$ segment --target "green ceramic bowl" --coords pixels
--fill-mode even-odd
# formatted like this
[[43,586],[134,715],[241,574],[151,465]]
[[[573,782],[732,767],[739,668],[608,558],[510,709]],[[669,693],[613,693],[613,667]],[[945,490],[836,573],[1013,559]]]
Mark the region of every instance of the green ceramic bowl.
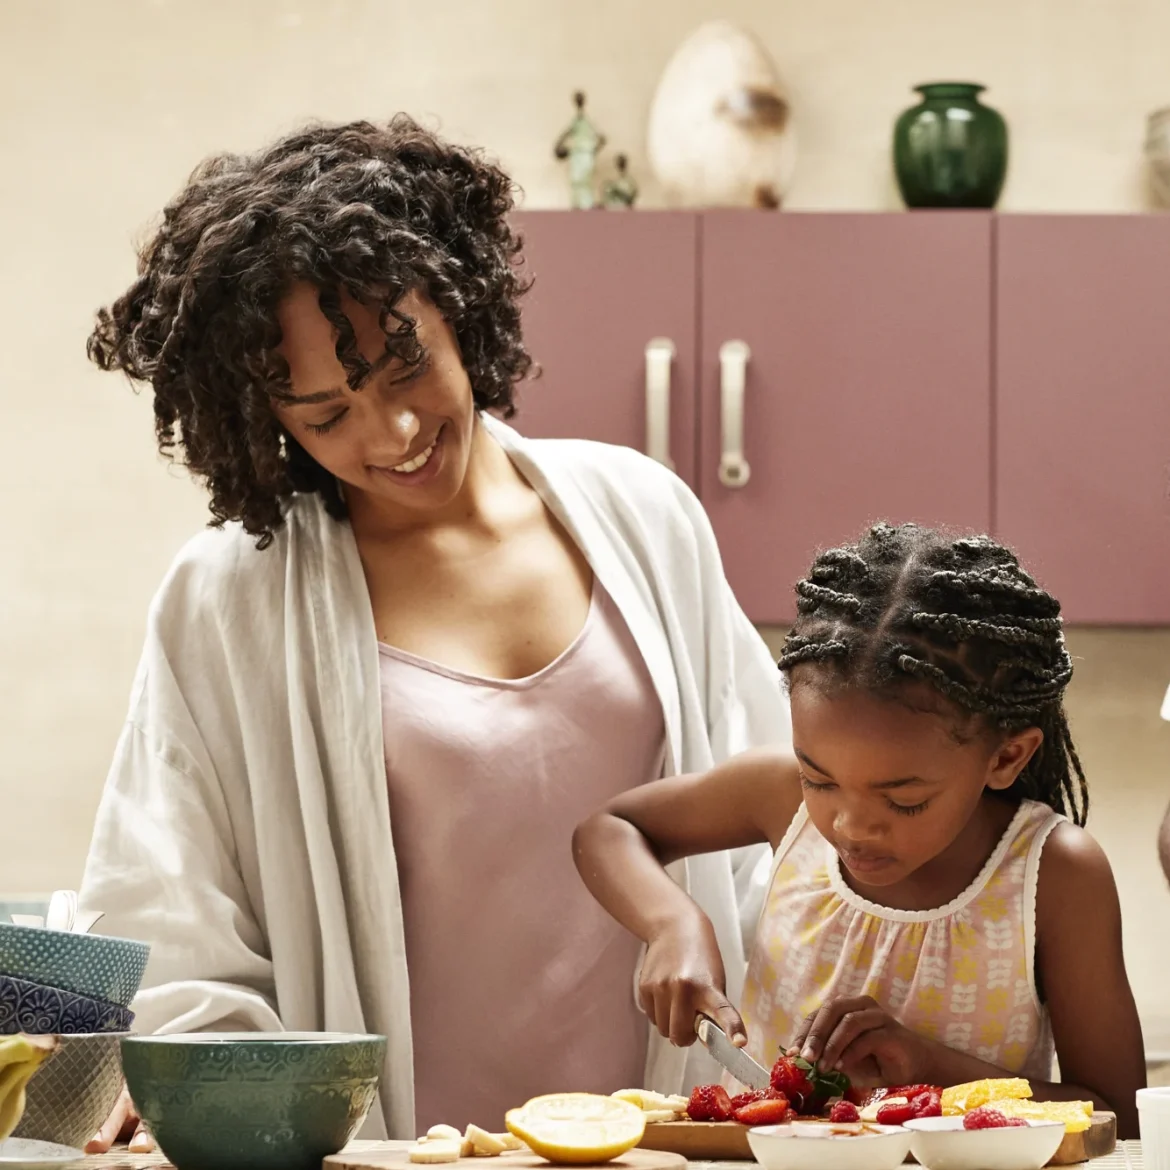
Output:
[[374,1101],[386,1050],[385,1037],[326,1033],[219,1033],[125,1038],[122,1043],[123,1070],[132,1099],[168,1160],[179,1170],[320,1170],[323,1158],[341,1150],[358,1131]]

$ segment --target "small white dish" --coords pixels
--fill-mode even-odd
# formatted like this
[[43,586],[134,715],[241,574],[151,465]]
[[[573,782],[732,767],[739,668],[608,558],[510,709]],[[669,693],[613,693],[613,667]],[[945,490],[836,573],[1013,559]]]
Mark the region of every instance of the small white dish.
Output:
[[977,1130],[965,1130],[963,1116],[918,1119],[908,1121],[905,1127],[911,1135],[910,1151],[925,1170],[1041,1170],[1057,1152],[1065,1136],[1065,1125],[1060,1122],[1030,1122],[1025,1126]]
[[83,1151],[58,1144],[28,1139],[10,1138],[0,1143],[0,1170],[67,1170],[84,1165],[86,1156]]
[[829,1123],[793,1123],[778,1126],[750,1129],[747,1136],[752,1153],[765,1170],[896,1170],[905,1160],[910,1149],[911,1133],[902,1127],[870,1126],[863,1133],[843,1132]]

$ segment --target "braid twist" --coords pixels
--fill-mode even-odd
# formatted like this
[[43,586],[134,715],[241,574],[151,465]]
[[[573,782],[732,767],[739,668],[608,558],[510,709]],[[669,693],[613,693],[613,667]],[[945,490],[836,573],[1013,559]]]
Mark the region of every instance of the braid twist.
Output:
[[806,579],[797,584],[798,618],[785,643],[778,666],[786,675],[802,665],[830,671],[841,681],[892,691],[911,681],[926,684],[951,703],[1006,734],[1037,726],[1045,740],[1016,781],[1022,798],[1043,802],[1083,826],[1088,814],[1088,789],[1063,706],[1063,696],[1074,670],[1065,642],[1059,603],[1022,568],[1014,552],[985,535],[953,539],[919,526],[878,524],[856,544],[821,553]]

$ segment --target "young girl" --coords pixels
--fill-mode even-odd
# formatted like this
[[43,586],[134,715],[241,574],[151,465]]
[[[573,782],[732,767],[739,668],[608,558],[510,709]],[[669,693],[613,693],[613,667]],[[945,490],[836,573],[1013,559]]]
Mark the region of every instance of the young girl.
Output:
[[[793,754],[745,754],[704,774],[673,778],[628,791],[577,829],[574,854],[585,883],[606,908],[648,946],[640,978],[640,1002],[657,1029],[681,1046],[693,1043],[696,1014],[707,1014],[766,1066],[783,1050],[846,1072],[858,1085],[955,1084],[987,1077],[1026,1076],[1038,1099],[1088,1099],[1117,1113],[1122,1137],[1137,1136],[1135,1092],[1146,1083],[1143,1043],[1123,960],[1119,903],[1106,855],[1084,829],[1088,794],[1061,703],[1072,671],[1056,600],[1037,586],[1010,551],[984,537],[953,540],[917,526],[882,526],[855,545],[824,552],[798,587],[798,618],[779,661],[792,698]],[[679,859],[763,841],[776,849],[771,883],[748,970],[741,1016],[725,997],[723,964],[710,922],[663,869]],[[1063,1081],[1052,1082],[1054,1053]]]

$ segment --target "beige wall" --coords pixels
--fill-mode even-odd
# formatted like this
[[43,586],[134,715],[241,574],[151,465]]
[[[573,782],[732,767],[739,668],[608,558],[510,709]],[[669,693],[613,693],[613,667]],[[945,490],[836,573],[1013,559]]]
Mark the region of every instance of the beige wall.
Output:
[[[642,132],[650,94],[671,50],[696,23],[716,14],[754,26],[774,54],[792,91],[801,148],[791,207],[878,209],[896,206],[887,160],[890,125],[914,82],[952,75],[984,80],[1013,127],[1013,163],[1003,206],[1013,209],[1139,210],[1146,200],[1140,152],[1145,112],[1170,100],[1170,6],[1163,0],[729,0],[431,0],[426,4],[348,0],[8,0],[0,6],[0,496],[6,503],[0,564],[1,892],[36,890],[77,883],[99,789],[122,717],[150,594],[178,545],[204,521],[201,497],[179,476],[160,467],[152,450],[149,401],[87,368],[82,349],[92,310],[131,277],[131,241],[200,155],[215,148],[246,148],[306,117],[377,117],[404,108],[499,154],[526,188],[530,206],[562,206],[565,186],[549,147],[569,115],[569,91],[584,86],[596,118],[644,181]],[[1170,1051],[1170,1012],[1156,990],[1170,959],[1169,904],[1153,859],[1154,822],[1169,791],[1168,731],[1154,719],[1159,691],[1170,678],[1170,635],[1084,633],[1074,643],[1085,658],[1074,701],[1078,733],[1099,794],[1095,824],[1117,864],[1128,920],[1134,974],[1146,1015]]]

